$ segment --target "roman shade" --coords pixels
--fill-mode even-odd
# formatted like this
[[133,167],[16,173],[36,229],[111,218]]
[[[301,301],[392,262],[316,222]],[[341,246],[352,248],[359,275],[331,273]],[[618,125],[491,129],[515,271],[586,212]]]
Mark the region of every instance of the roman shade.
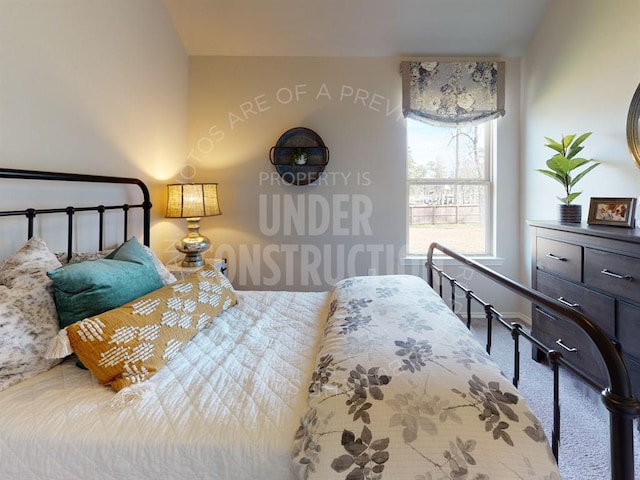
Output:
[[504,115],[505,66],[504,62],[490,61],[470,61],[403,61],[400,66],[403,88],[403,113],[405,117],[412,118],[432,124],[448,126],[481,123]]

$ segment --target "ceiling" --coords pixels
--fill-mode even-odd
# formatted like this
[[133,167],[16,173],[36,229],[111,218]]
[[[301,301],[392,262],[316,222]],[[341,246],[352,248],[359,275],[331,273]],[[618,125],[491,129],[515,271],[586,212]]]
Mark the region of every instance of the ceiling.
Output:
[[163,0],[188,55],[358,57],[473,55],[513,57],[521,56],[543,17],[550,0]]

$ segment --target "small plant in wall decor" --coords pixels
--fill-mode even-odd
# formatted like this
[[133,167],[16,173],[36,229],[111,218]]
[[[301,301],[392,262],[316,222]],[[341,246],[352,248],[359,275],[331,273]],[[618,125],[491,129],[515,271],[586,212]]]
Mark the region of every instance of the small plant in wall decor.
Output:
[[304,148],[296,148],[293,152],[291,159],[292,163],[292,165],[304,165],[306,164],[308,159],[308,155]]
[[601,164],[590,159],[576,157],[584,148],[582,144],[593,132],[588,132],[579,136],[575,134],[565,135],[558,141],[545,137],[548,142],[545,146],[550,148],[556,152],[546,163],[548,169],[536,169],[540,172],[559,182],[564,187],[565,197],[557,197],[562,203],[560,207],[560,221],[567,223],[581,223],[581,205],[571,204],[582,192],[574,192],[573,187],[587,174]]

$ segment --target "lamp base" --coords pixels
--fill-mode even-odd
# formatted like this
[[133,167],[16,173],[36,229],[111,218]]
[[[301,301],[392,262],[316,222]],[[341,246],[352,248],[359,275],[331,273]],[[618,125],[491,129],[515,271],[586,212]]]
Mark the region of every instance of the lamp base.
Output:
[[195,252],[191,253],[187,253],[181,264],[182,267],[200,267],[204,266],[204,260],[200,252]]
[[209,239],[199,233],[199,222],[200,218],[187,218],[189,233],[184,237],[175,243],[175,248],[186,255],[181,264],[184,267],[200,267],[204,266],[204,260],[201,254],[210,248],[211,243]]

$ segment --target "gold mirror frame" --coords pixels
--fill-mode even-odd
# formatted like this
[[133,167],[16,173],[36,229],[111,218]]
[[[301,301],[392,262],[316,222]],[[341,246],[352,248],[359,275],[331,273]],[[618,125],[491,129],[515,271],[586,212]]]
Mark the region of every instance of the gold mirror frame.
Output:
[[637,166],[640,168],[640,84],[639,84],[634,94],[630,106],[627,121],[627,140],[629,149],[634,160]]

